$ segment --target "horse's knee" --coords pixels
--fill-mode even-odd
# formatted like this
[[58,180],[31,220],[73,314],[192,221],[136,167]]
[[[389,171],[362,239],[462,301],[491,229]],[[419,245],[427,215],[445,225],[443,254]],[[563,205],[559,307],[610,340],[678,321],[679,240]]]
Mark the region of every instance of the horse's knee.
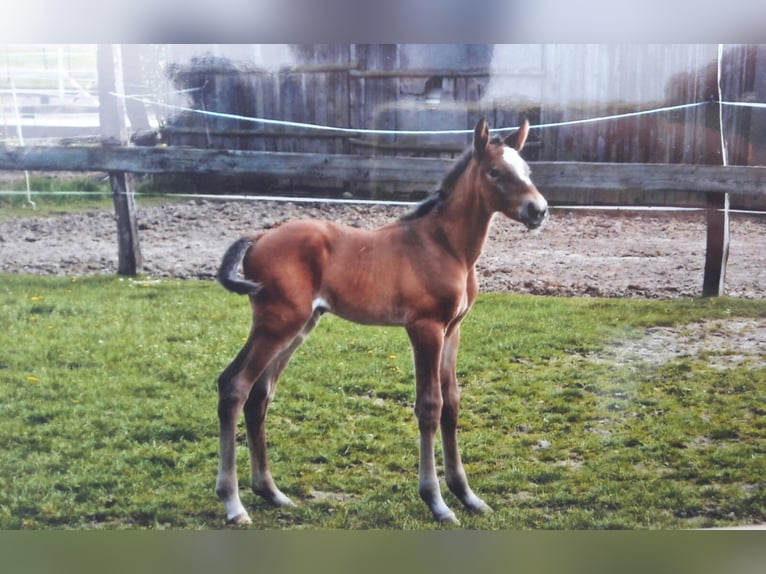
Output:
[[431,398],[425,399],[417,398],[415,408],[415,414],[418,421],[419,428],[421,432],[427,431],[431,432],[435,432],[439,424],[441,416],[443,403],[441,399]]

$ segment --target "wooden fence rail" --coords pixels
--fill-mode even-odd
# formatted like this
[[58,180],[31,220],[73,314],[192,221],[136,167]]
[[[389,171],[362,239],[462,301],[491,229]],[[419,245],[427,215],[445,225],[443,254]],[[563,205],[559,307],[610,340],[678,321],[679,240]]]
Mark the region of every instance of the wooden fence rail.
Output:
[[[332,155],[319,154],[157,147],[82,147],[28,147],[0,148],[0,170],[61,171],[117,171],[152,174],[167,173],[196,173],[253,174],[280,177],[341,179],[346,181],[410,184],[415,188],[431,190],[453,163],[453,159],[382,156]],[[536,185],[547,192],[596,190],[605,192],[631,190],[647,192],[700,192],[700,205],[705,204],[705,193],[735,193],[742,196],[766,196],[766,168],[758,167],[667,164],[622,164],[567,162],[530,162]]]
[[[79,147],[34,147],[0,148],[0,170],[61,171],[105,171],[111,173],[140,173],[255,174],[263,176],[320,180],[328,179],[345,181],[360,188],[392,183],[423,191],[433,190],[454,160],[447,159],[380,156],[364,156],[198,149],[165,147],[83,146]],[[562,162],[531,162],[535,183],[554,204],[557,197],[581,193],[603,192],[606,196],[631,191],[644,195],[653,192],[689,192],[698,198],[698,205],[707,207],[707,248],[703,292],[705,296],[722,295],[728,251],[729,222],[728,217],[729,194],[762,198],[766,195],[766,168],[733,166],[729,167],[694,165],[578,163]]]

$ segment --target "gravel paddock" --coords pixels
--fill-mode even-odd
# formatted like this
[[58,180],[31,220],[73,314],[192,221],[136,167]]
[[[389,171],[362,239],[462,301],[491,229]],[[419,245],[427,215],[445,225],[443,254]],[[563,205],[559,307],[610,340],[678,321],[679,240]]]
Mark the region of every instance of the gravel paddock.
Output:
[[[706,229],[704,213],[683,213],[571,211],[554,209],[545,229],[534,231],[497,216],[478,266],[481,288],[485,292],[512,292],[552,295],[657,298],[680,298],[700,296],[703,277]],[[404,207],[345,204],[192,200],[139,208],[138,217],[145,274],[153,277],[212,278],[225,248],[240,234],[274,226],[290,219],[311,217],[329,219],[357,226],[374,227],[392,221],[408,210]],[[102,210],[77,213],[63,213],[49,217],[25,217],[0,222],[0,272],[78,276],[116,273],[116,226],[113,212]],[[766,216],[747,216],[732,214],[730,250],[726,280],[726,295],[757,299],[766,296]]]

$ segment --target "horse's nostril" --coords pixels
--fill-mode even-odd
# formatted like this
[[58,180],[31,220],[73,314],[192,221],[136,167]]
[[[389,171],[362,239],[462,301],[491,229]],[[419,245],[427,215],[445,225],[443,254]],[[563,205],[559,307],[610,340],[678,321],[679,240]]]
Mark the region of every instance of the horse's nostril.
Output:
[[528,204],[528,215],[531,219],[536,220],[544,216],[547,210],[546,206],[539,206],[533,203]]

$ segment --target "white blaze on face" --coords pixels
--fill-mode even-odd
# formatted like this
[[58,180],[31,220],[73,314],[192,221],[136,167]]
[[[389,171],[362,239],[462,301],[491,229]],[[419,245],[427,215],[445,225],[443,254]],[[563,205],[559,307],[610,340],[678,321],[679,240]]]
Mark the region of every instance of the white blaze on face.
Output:
[[521,181],[527,185],[532,185],[532,182],[530,178],[530,170],[528,165],[514,148],[509,147],[505,147],[503,154],[503,158],[506,163],[512,172],[516,174]]

